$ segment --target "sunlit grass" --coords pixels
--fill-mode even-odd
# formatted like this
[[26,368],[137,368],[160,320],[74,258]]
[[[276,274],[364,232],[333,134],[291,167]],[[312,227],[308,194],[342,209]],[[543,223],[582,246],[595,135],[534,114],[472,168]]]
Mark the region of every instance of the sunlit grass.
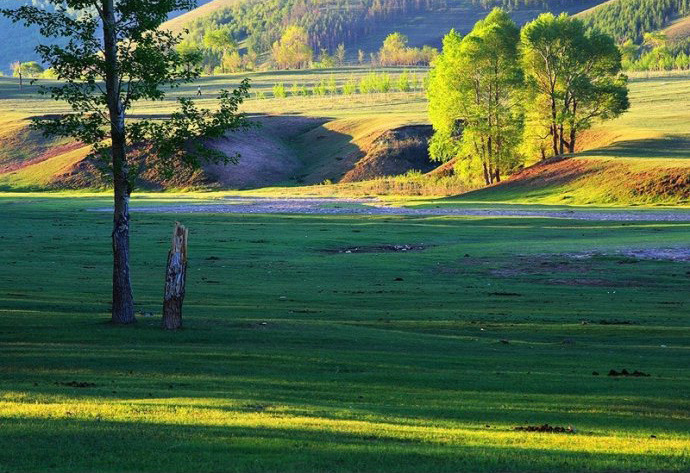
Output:
[[[637,260],[615,254],[627,248],[687,248],[690,226],[680,222],[591,222],[545,219],[364,216],[151,214],[136,213],[138,205],[219,202],[225,193],[143,194],[133,200],[133,274],[139,324],[125,329],[108,325],[111,214],[86,210],[111,205],[108,193],[0,194],[1,240],[0,315],[0,470],[137,471],[687,471],[690,443],[687,359],[689,330],[686,296],[688,261]],[[159,329],[163,266],[174,220],[190,227],[190,267],[184,331],[169,334]],[[421,243],[429,246],[422,252],[342,254],[323,251],[349,247]],[[572,434],[524,433],[514,427],[546,423],[575,428]],[[607,370],[624,368],[650,373],[650,378],[611,378]],[[591,251],[605,255],[576,260],[566,254]]]

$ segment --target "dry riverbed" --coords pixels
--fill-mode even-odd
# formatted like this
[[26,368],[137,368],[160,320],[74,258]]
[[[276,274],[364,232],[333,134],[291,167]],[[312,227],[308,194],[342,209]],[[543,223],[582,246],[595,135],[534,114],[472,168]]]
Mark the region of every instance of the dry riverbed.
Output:
[[[375,199],[298,198],[261,198],[227,197],[222,203],[202,204],[179,204],[148,206],[137,206],[131,210],[138,212],[163,213],[227,213],[250,214],[313,214],[332,215],[336,214],[351,215],[418,215],[500,217],[541,217],[599,221],[690,221],[690,210],[593,210],[581,209],[575,210],[549,209],[498,208],[494,209],[463,207],[409,207],[389,206]],[[108,211],[112,209],[100,208],[93,210]]]

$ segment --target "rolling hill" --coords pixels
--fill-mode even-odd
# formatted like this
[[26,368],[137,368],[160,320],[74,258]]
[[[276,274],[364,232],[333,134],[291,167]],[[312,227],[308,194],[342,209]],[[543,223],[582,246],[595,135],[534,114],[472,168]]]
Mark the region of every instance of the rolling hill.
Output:
[[[309,195],[318,194],[355,196],[394,192],[450,195],[466,189],[463,183],[448,176],[451,168],[444,165],[426,175],[419,174],[415,177],[387,178],[413,169],[425,172],[433,167],[424,153],[424,141],[428,136],[426,102],[419,92],[326,97],[251,98],[243,108],[264,126],[246,133],[234,134],[211,144],[217,148],[242,152],[239,166],[206,166],[201,172],[181,175],[176,182],[164,182],[155,175],[145,175],[140,184],[143,188],[184,187],[201,185],[224,189],[256,189],[252,192]],[[446,202],[504,202],[573,205],[687,205],[690,200],[690,134],[686,128],[690,119],[689,76],[636,78],[630,80],[632,109],[620,118],[597,126],[581,138],[582,145],[575,156],[537,164],[495,186],[468,193]],[[0,79],[0,93],[3,116],[0,126],[0,190],[33,190],[99,187],[102,183],[84,158],[89,150],[77,144],[58,140],[47,140],[29,129],[26,117],[37,113],[56,112],[59,106],[35,95],[29,86],[20,93],[15,80]],[[292,71],[250,74],[255,90],[267,93],[276,82],[314,83],[332,75],[340,82],[353,75],[366,73],[361,69],[350,68],[342,70]],[[205,93],[201,103],[209,106],[219,87],[231,86],[241,78],[240,74],[204,78],[200,83]],[[174,106],[176,96],[192,95],[196,87],[192,85],[175,92],[167,101],[137,110],[142,115],[164,113]],[[280,186],[279,190],[255,190],[266,186]],[[333,186],[313,185],[333,181]]]
[[343,43],[347,49],[349,60],[354,62],[359,49],[368,54],[378,50],[384,38],[392,32],[399,31],[409,37],[411,46],[440,46],[443,35],[453,28],[465,33],[494,6],[509,8],[518,24],[532,19],[542,12],[547,11],[576,13],[598,4],[602,0],[549,0],[537,2],[529,0],[501,0],[489,1],[467,0],[429,0],[422,2],[415,0],[231,0],[215,0],[170,21],[163,26],[176,31],[190,30],[189,39],[202,45],[205,32],[226,26],[244,50],[251,50],[260,55],[269,51],[287,25],[297,24],[307,30],[313,49],[318,52],[324,49],[333,52],[338,44]]
[[[0,15],[0,72],[10,74],[10,63],[17,61],[25,62],[38,60],[39,58],[33,49],[43,40],[36,27],[26,27],[20,24],[15,24],[5,17]],[[50,2],[47,0],[0,0],[0,8],[14,9],[24,5],[33,5],[50,9]],[[204,5],[212,0],[197,0],[199,5]],[[172,19],[177,16],[185,12],[176,12],[170,15]]]
[[690,14],[690,1],[686,0],[609,0],[582,12],[578,15],[591,26],[612,36],[622,42],[629,39],[638,44],[642,43],[645,33],[650,33],[662,30],[676,22],[683,24],[683,20]]

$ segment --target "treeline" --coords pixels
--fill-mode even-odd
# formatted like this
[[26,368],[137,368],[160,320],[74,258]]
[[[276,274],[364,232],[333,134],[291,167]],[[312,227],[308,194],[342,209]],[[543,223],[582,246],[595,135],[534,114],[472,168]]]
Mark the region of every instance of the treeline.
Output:
[[[272,86],[272,93],[274,98],[321,96],[352,95],[361,94],[385,94],[395,92],[406,92],[415,93],[424,91],[427,83],[427,75],[405,70],[401,73],[396,75],[386,72],[371,71],[365,75],[358,78],[351,76],[345,81],[337,81],[333,75],[321,79],[317,82],[308,83],[304,82],[294,82],[290,85],[280,81]],[[269,96],[263,91],[257,91],[254,98],[263,99]]]
[[[317,52],[326,51],[332,54],[341,43],[348,44],[369,33],[376,22],[388,20],[400,14],[422,12],[443,7],[444,0],[254,0],[245,0],[231,6],[217,10],[205,17],[194,20],[186,26],[189,30],[189,40],[195,45],[203,45],[205,37],[209,31],[225,28],[236,41],[243,41],[248,53],[258,55],[268,52],[285,31],[287,25],[300,27],[306,31],[310,47]],[[220,64],[221,56],[218,51],[214,51],[207,48],[204,52],[204,63]]]
[[690,39],[686,39],[682,41],[673,43],[667,42],[665,37],[661,34],[648,35],[648,40],[642,45],[636,45],[629,40],[620,46],[623,56],[623,65],[626,70],[643,72],[652,71],[690,70]]
[[508,10],[512,10],[524,7],[530,7],[548,9],[560,6],[570,6],[582,3],[582,0],[472,0],[473,4],[478,5],[486,9],[494,7],[499,7]]
[[645,34],[660,30],[669,24],[675,19],[681,16],[690,15],[690,0],[619,0],[603,4],[583,19],[587,25],[612,36],[621,43],[630,40],[637,44],[641,44],[644,40]]

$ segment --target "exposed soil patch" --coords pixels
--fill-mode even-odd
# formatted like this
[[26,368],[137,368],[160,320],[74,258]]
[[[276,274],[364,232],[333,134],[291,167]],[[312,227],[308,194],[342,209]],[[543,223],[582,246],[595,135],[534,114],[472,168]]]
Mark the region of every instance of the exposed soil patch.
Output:
[[612,369],[609,371],[608,376],[613,377],[649,377],[652,375],[637,370],[630,372],[625,369],[618,371]]
[[[171,213],[196,213],[269,214],[365,215],[418,216],[468,216],[494,218],[507,217],[538,217],[595,221],[690,221],[690,211],[666,211],[658,210],[630,211],[612,211],[606,212],[585,210],[571,211],[552,210],[486,209],[428,207],[424,208],[387,206],[372,198],[354,199],[324,198],[286,198],[282,199],[253,197],[227,197],[224,204],[188,204],[133,207],[132,212]],[[111,208],[104,207],[90,210],[112,212]],[[363,204],[361,205],[327,205],[323,204],[346,204]],[[690,259],[690,253],[686,256]]]
[[386,131],[374,141],[364,157],[356,163],[353,169],[347,172],[340,182],[352,182],[366,180],[384,176],[392,176],[404,174],[412,169],[425,173],[435,168],[436,164],[430,160],[428,150],[428,142],[433,134],[433,128],[428,125],[410,125]]
[[552,426],[548,424],[542,424],[544,425],[521,426],[516,427],[513,429],[517,431],[530,432],[553,433],[573,433],[576,431],[570,426],[566,427],[558,426]]
[[85,382],[69,381],[71,382],[55,382],[55,385],[57,385],[69,387],[82,388],[89,388],[94,387],[97,385],[95,383]]
[[362,253],[385,253],[408,252],[422,251],[430,247],[429,246],[423,245],[377,245],[375,246],[357,246],[334,249],[329,249],[321,250],[322,252],[330,254],[339,254]]

